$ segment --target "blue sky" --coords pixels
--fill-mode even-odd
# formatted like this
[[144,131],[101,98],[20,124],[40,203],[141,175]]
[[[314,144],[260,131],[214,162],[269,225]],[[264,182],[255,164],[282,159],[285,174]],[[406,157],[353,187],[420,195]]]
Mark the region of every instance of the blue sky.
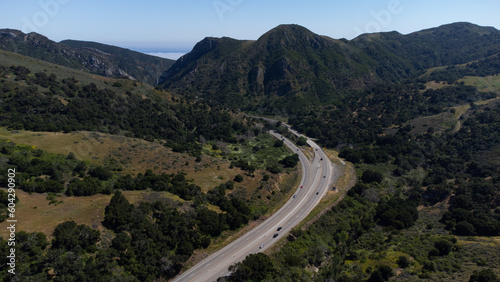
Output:
[[361,33],[396,30],[404,34],[453,22],[466,21],[485,26],[493,26],[500,30],[500,0],[478,0],[474,1],[452,0],[355,0],[348,1],[330,0],[309,1],[287,0],[148,0],[141,1],[123,0],[36,0],[0,0],[0,28],[11,28],[26,31],[36,31],[56,41],[71,39],[95,41],[147,52],[187,52],[199,41],[207,36],[226,36],[238,39],[256,39],[261,35],[279,24],[298,24],[306,27],[316,33],[334,38],[353,38]]

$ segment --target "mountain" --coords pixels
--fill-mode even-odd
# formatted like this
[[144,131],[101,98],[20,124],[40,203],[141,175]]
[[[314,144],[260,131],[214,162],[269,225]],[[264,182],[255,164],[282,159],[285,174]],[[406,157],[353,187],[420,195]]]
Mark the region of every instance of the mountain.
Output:
[[202,92],[208,99],[239,106],[246,102],[248,106],[252,99],[280,98],[289,99],[288,103],[302,104],[306,102],[315,105],[331,102],[335,97],[328,94],[337,89],[354,88],[361,88],[374,82],[375,78],[369,67],[375,63],[353,44],[345,40],[336,40],[315,34],[303,27],[296,25],[281,25],[263,35],[256,41],[242,41],[229,38],[207,38],[196,44],[192,51],[178,60],[175,64],[160,77],[160,82],[165,88],[187,94],[198,95]]
[[382,77],[391,73],[396,73],[401,78],[410,77],[416,73],[429,68],[466,63],[486,58],[500,53],[500,32],[493,27],[483,27],[468,23],[454,23],[405,35],[395,32],[364,34],[351,41],[377,61],[377,73]]
[[157,83],[157,79],[162,72],[170,67],[175,61],[157,57],[148,55],[122,48],[97,43],[80,41],[68,40],[58,43],[53,41],[42,35],[35,33],[24,34],[21,31],[9,29],[2,29],[0,32],[0,49],[13,52],[32,57],[56,64],[81,70],[109,77],[126,77],[153,85]]
[[395,32],[364,34],[352,40],[342,39],[338,40],[316,34],[303,27],[296,25],[281,25],[271,30],[255,41],[244,41],[227,38],[206,38],[197,44],[192,51],[180,59],[168,70],[161,75],[160,84],[166,89],[195,97],[203,97],[209,102],[244,108],[248,110],[261,110],[274,112],[278,110],[293,111],[299,107],[321,105],[337,101],[351,91],[361,90],[382,82],[396,82],[415,77],[429,68],[470,62],[500,53],[500,31],[490,27],[483,27],[468,23],[455,23],[406,35]]

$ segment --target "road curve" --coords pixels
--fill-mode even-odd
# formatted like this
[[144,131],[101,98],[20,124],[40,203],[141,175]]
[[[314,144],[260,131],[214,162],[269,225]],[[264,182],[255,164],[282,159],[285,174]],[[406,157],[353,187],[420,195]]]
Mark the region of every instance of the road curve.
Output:
[[[243,260],[250,254],[257,253],[265,250],[271,246],[298,224],[306,217],[319,202],[322,196],[331,188],[331,184],[335,182],[340,175],[339,169],[332,164],[322,149],[315,143],[309,139],[307,142],[312,148],[315,156],[311,162],[300,149],[287,139],[275,132],[269,132],[274,136],[284,141],[284,144],[299,155],[299,159],[302,166],[302,179],[293,197],[288,200],[278,211],[269,218],[247,233],[230,244],[208,257],[174,279],[173,281],[215,281],[220,277],[230,275],[229,266],[234,264]],[[291,131],[296,135],[302,136],[296,132]]]

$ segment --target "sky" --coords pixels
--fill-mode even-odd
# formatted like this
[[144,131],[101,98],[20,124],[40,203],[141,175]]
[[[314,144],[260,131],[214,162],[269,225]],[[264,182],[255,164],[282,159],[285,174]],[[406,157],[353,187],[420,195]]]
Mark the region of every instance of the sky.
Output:
[[299,24],[318,34],[338,39],[343,38],[351,39],[363,33],[395,31],[405,34],[454,22],[469,22],[484,26],[492,26],[500,30],[500,0],[494,0],[365,0],[354,0],[348,1],[332,0],[302,1],[292,0],[119,0],[0,0],[0,28],[18,29],[27,32],[35,31],[55,41],[70,39],[100,42],[149,53],[188,53],[196,43],[208,36],[256,40],[264,33],[281,24]]

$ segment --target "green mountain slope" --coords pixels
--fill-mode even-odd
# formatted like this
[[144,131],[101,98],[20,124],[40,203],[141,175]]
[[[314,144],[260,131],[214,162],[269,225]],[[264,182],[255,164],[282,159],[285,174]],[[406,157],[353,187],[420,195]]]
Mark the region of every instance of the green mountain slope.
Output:
[[205,38],[194,47],[193,51],[177,61],[159,80],[165,88],[198,96],[201,92],[210,101],[215,101],[233,106],[250,108],[259,105],[258,101],[268,99],[272,101],[286,100],[286,105],[278,106],[292,108],[294,104],[308,104],[312,106],[330,102],[336,99],[335,95],[329,95],[337,89],[361,88],[374,82],[370,65],[375,64],[354,45],[344,40],[337,40],[317,35],[298,25],[281,25],[262,36],[256,41],[241,41],[228,38]]
[[345,39],[337,40],[315,34],[299,25],[281,25],[268,32],[255,41],[243,41],[227,38],[206,38],[197,44],[191,52],[179,60],[161,76],[160,82],[164,88],[198,98],[202,97],[210,103],[220,103],[249,110],[272,113],[293,112],[300,108],[327,104],[337,101],[351,91],[361,90],[379,83],[396,82],[421,74],[428,68],[468,62],[481,59],[499,52],[500,32],[494,28],[482,27],[467,23],[456,23],[405,35],[394,32],[362,35],[350,41]]
[[147,55],[126,49],[97,43],[76,41],[64,41],[60,43],[55,42],[42,35],[35,33],[24,34],[21,31],[9,29],[2,29],[0,32],[0,49],[17,53],[46,61],[52,63],[109,77],[119,77],[124,76],[153,85],[157,83],[157,79],[162,72],[170,67],[175,61]]
[[[86,72],[70,69],[18,54],[0,50],[0,125],[18,130],[45,131],[74,131],[85,130],[124,135],[149,140],[162,140],[165,144],[177,151],[188,152],[194,155],[201,155],[201,146],[197,141],[200,136],[207,140],[235,140],[235,136],[247,130],[227,112],[214,110],[202,105],[196,105],[192,103],[175,103],[168,99],[165,92],[156,91],[153,87],[127,79],[115,79],[97,76]],[[217,132],[214,127],[220,128]]]

